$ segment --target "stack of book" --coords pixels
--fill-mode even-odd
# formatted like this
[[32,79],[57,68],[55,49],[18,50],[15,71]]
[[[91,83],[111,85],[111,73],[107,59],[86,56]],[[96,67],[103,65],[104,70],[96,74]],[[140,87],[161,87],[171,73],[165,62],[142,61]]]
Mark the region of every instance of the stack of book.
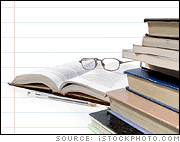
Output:
[[[126,70],[124,73],[127,74],[128,82],[129,86],[125,88],[110,91],[105,94],[110,97],[110,108],[107,110],[103,110],[104,114],[105,115],[101,115],[102,111],[89,114],[93,123],[88,127],[93,127],[99,130],[99,131],[94,130],[94,132],[100,133],[133,134],[179,134],[179,19],[144,19],[144,22],[148,22],[148,27],[149,33],[144,36],[143,39],[142,46],[133,45],[133,49],[123,50],[123,57],[145,63],[145,66],[135,69]],[[114,125],[113,122],[116,117],[116,122]],[[94,116],[99,115],[99,118]],[[121,125],[118,123],[124,123]]]
[[145,20],[143,21],[148,23],[148,28],[149,34],[145,34],[142,41],[142,46],[140,45],[133,45],[133,49],[131,49],[123,50],[123,55],[122,53],[123,58],[126,58],[135,60],[140,61],[146,63],[146,68],[160,72],[179,78],[179,19],[143,19]]

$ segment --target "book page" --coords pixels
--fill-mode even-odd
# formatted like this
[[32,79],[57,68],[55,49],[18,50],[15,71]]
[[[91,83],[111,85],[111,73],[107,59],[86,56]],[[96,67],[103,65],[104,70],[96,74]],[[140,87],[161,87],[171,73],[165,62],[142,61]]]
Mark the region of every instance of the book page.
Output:
[[[92,71],[77,77],[73,79],[70,80],[73,81],[78,82],[85,85],[86,85],[92,89],[96,89],[97,90],[105,93],[105,92],[119,88],[125,87],[128,86],[128,83],[126,74],[123,73],[125,70],[134,68],[138,68],[138,66],[131,63],[125,63],[120,65],[120,69],[116,71],[107,71],[102,68],[103,67],[96,68],[96,69]],[[113,62],[112,65],[113,67]]]
[[78,76],[87,73],[85,72],[89,72],[89,70],[84,70],[80,63],[77,61],[73,61],[75,62],[72,62],[61,65],[49,68],[48,68],[41,70],[30,73],[33,74],[40,74],[45,76],[49,78],[55,83],[58,88],[60,88],[61,84],[66,81],[70,79],[74,78]]

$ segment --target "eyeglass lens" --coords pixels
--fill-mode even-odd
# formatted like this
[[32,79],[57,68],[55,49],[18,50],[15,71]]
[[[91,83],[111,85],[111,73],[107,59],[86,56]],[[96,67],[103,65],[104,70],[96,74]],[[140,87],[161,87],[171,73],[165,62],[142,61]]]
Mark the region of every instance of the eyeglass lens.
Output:
[[106,58],[102,60],[103,66],[105,70],[114,71],[119,69],[119,65],[120,65],[118,60],[116,59],[110,58]]
[[[102,65],[105,70],[114,71],[119,69],[119,65],[120,65],[118,60],[113,58],[106,58],[101,61]],[[84,58],[81,63],[82,63],[83,68],[88,70],[92,70],[96,67],[97,63],[96,59],[90,58]]]
[[82,63],[83,68],[89,70],[90,70],[94,69],[96,65],[96,61],[95,60],[90,58],[88,59],[89,58],[84,58],[81,63]]

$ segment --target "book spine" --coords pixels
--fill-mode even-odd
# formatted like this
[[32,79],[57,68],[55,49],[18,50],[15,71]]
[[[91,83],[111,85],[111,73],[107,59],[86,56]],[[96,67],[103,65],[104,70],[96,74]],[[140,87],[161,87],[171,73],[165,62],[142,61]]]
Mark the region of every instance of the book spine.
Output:
[[167,105],[155,100],[141,94],[134,91],[130,89],[129,88],[127,85],[126,90],[127,90],[133,93],[146,99],[155,103],[164,107],[173,111],[177,113],[179,113],[179,110],[178,110]]
[[109,108],[108,109],[109,114],[110,113],[119,119],[123,121],[133,127],[138,130],[144,134],[151,134],[151,133],[138,125],[127,119],[119,114],[118,114]]

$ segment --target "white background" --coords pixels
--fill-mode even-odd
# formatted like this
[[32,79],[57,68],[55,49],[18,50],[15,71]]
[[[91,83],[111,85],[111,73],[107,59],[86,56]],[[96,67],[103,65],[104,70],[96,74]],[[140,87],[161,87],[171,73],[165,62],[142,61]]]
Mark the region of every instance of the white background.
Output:
[[174,1],[132,2],[128,1],[124,2],[120,1],[108,2],[92,2],[88,1],[80,2],[43,1],[45,2],[13,1],[6,2],[2,0],[1,5],[1,133],[4,134],[93,134],[93,132],[86,127],[91,121],[88,114],[108,107],[100,105],[94,108],[92,107],[83,106],[48,100],[29,98],[27,95],[27,90],[13,87],[6,84],[12,81],[16,76],[45,68],[54,66],[73,61],[79,60],[85,57],[95,57],[100,58],[111,57],[121,59],[122,54],[122,49],[131,49],[133,44],[142,45],[142,38],[148,31],[147,23],[144,23],[144,18],[179,18],[179,2]]

